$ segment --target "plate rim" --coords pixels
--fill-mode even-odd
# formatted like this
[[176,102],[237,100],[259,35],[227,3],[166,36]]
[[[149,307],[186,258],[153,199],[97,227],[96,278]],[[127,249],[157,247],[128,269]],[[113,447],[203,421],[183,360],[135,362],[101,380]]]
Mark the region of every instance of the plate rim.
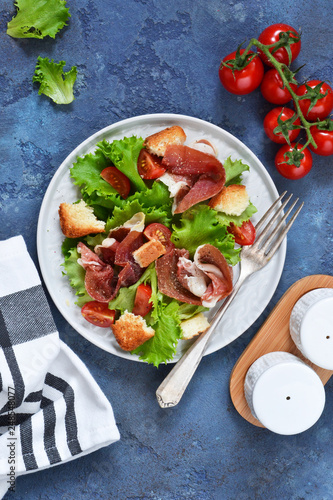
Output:
[[[77,325],[58,302],[56,294],[53,292],[45,273],[42,256],[42,224],[45,212],[45,208],[49,194],[58,180],[63,174],[64,169],[79,156],[81,156],[88,153],[81,150],[93,142],[98,143],[98,137],[110,132],[114,129],[128,126],[132,123],[151,120],[152,122],[156,121],[171,120],[189,121],[195,124],[200,124],[206,127],[210,127],[218,133],[224,134],[232,141],[240,145],[259,166],[261,170],[265,175],[266,180],[278,198],[279,193],[272,179],[264,165],[248,146],[232,134],[221,127],[203,119],[183,114],[169,113],[149,113],[123,119],[106,126],[95,132],[80,143],[69,153],[58,167],[48,185],[43,197],[39,212],[38,218],[36,238],[37,248],[37,256],[43,280],[53,302],[61,314],[74,330],[94,345],[109,353],[127,360],[138,362],[145,362],[137,356],[126,352],[113,352],[113,350],[106,349],[98,337],[93,339],[78,329]],[[259,314],[249,326],[233,339],[227,342],[216,348],[212,348],[212,343],[208,345],[204,355],[208,355],[221,349],[235,340],[247,331],[264,311],[268,305],[278,286],[284,267],[286,255],[287,239],[285,238],[278,251],[280,254],[280,264],[277,273],[278,279],[268,295],[268,300],[266,304]],[[179,360],[174,358],[166,362],[171,365]]]

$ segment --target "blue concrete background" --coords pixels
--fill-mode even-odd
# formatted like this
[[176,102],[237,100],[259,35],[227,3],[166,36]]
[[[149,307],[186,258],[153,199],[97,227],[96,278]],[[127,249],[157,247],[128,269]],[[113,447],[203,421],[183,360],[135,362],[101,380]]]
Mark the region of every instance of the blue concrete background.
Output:
[[[296,65],[307,64],[300,72],[300,79],[313,78],[333,81],[332,53],[333,23],[332,11],[324,0],[268,1],[183,0],[68,0],[71,16],[69,23],[53,40],[13,39],[6,35],[6,25],[15,13],[14,0],[2,0],[0,16],[1,65],[0,70],[1,134],[0,145],[0,239],[22,234],[37,266],[36,228],[41,201],[49,182],[60,164],[75,147],[96,131],[119,120],[141,114],[160,112],[181,113],[207,120],[229,131],[251,148],[267,168],[280,192],[287,189],[302,197],[307,204],[289,239],[286,263],[278,288],[265,312],[243,336],[224,349],[204,358],[180,405],[168,410],[159,409],[154,392],[171,367],[163,366],[159,369],[112,356],[92,345],[73,330],[51,304],[61,337],[84,361],[111,402],[121,435],[118,443],[70,463],[19,478],[15,495],[7,497],[27,500],[160,499],[166,500],[191,499],[333,499],[333,463],[332,440],[333,387],[332,380],[326,386],[327,402],[323,416],[315,426],[303,434],[290,437],[279,436],[248,424],[234,409],[229,396],[228,380],[235,362],[281,296],[296,280],[311,274],[332,274],[332,158],[314,157],[314,167],[307,177],[298,181],[285,180],[275,170],[273,160],[278,147],[265,137],[262,126],[263,117],[273,107],[263,99],[259,91],[242,98],[228,94],[221,86],[217,74],[220,60],[244,40],[257,37],[266,26],[280,21],[302,29],[302,50]],[[31,82],[38,55],[67,61],[67,68],[77,65],[76,101],[67,106],[57,106],[44,96],[38,96],[38,85]]]

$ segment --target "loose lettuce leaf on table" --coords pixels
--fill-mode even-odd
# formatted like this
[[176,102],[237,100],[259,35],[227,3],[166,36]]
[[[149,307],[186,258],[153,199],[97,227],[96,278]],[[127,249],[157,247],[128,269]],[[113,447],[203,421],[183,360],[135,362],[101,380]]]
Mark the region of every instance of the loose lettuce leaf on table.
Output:
[[66,6],[66,0],[16,0],[15,5],[17,8],[17,13],[7,25],[7,34],[15,38],[36,38],[41,39],[47,36],[55,38],[56,33],[66,25],[69,17],[70,17],[69,10]]
[[37,82],[40,83],[39,91],[39,95],[44,94],[52,99],[57,104],[70,104],[74,99],[73,88],[77,75],[77,70],[74,65],[68,72],[63,72],[63,68],[66,64],[65,60],[58,63],[54,63],[53,58],[50,62],[48,58],[41,58],[39,55],[33,78],[33,82]]
[[227,232],[226,226],[220,223],[217,217],[217,212],[204,204],[199,204],[186,211],[182,216],[178,225],[173,225],[173,233],[171,238],[177,248],[186,248],[189,252],[192,258],[198,246],[205,244],[212,244],[220,250],[229,264],[234,265],[239,261],[239,257],[240,249],[234,249],[234,237]]

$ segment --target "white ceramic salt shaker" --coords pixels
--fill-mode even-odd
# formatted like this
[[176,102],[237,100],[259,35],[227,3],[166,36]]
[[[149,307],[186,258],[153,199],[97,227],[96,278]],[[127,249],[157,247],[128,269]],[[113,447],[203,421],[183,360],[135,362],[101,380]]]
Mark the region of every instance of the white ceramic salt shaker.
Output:
[[293,340],[297,347],[306,358],[316,365],[325,369],[333,370],[333,289],[327,288],[320,288],[311,291],[302,296],[296,303],[292,311],[290,319],[290,333]]
[[325,404],[325,390],[321,380],[314,370],[297,357],[287,352],[273,352],[264,355],[255,361],[249,369],[246,375],[244,388],[246,399],[254,417],[261,422],[263,426],[275,433],[283,435],[292,435],[300,433],[308,429],[316,423],[323,411]]

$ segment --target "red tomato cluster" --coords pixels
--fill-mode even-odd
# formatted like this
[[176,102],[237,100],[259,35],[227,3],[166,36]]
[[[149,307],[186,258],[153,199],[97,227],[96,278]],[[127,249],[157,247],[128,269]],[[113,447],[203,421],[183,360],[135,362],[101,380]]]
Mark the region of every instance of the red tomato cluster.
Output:
[[[277,154],[275,160],[276,169],[285,177],[291,179],[298,179],[305,176],[310,170],[312,166],[312,156],[309,149],[319,155],[326,156],[333,154],[333,121],[328,118],[333,109],[333,90],[327,83],[317,80],[311,80],[302,85],[297,85],[289,66],[299,55],[301,48],[301,41],[297,31],[292,27],[286,24],[279,23],[267,27],[257,39],[263,45],[270,46],[281,40],[289,40],[288,46],[272,47],[268,49],[278,63],[285,65],[282,70],[289,82],[292,91],[298,98],[299,107],[306,121],[313,124],[310,128],[311,135],[317,146],[316,148],[311,144],[300,152],[298,160],[293,163],[291,151],[302,149],[303,145],[294,143],[300,132],[302,125],[294,102],[294,108],[282,106],[293,101],[293,96],[285,86],[279,73],[265,53],[259,47],[257,54],[249,51],[246,61],[240,59],[245,49],[235,51],[224,58],[219,68],[219,77],[222,84],[229,92],[238,95],[245,95],[259,87],[264,98],[269,102],[279,106],[271,110],[264,119],[264,129],[267,136],[275,143],[284,144]],[[265,71],[264,64],[273,68]],[[325,121],[325,124],[316,125],[319,121]]]

